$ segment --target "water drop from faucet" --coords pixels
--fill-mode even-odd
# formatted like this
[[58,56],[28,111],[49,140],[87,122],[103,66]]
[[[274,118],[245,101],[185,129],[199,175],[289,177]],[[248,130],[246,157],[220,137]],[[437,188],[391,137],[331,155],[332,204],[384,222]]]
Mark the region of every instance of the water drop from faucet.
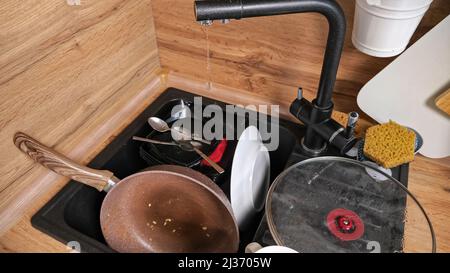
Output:
[[213,20],[201,20],[203,21],[198,21],[199,24],[203,26],[211,26],[213,24]]
[[212,81],[211,64],[211,59],[210,44],[208,28],[208,25],[204,25],[202,26],[202,30],[205,34],[206,46],[206,71],[207,85],[207,89],[208,91],[211,90],[212,85]]

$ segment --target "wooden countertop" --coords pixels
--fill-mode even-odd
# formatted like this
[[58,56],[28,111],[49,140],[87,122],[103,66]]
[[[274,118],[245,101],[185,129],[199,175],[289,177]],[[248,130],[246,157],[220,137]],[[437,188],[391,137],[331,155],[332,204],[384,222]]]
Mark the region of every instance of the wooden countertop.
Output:
[[102,145],[106,145],[109,139],[140,111],[151,98],[147,93],[149,84],[154,80],[160,64],[151,6],[151,0],[135,1],[119,0],[97,1],[83,1],[78,5],[70,5],[69,1],[31,1],[10,1],[2,3],[0,26],[0,91],[2,98],[0,102],[0,207],[0,236],[13,225],[35,199],[47,192],[53,178],[22,155],[12,142],[13,135],[19,130],[29,134],[83,164],[87,162]]
[[[422,204],[429,215],[434,227],[437,239],[438,252],[450,252],[450,233],[448,229],[450,222],[450,158],[439,160],[432,160],[418,155],[416,159],[411,165],[409,183],[409,188]],[[33,178],[52,182],[45,194],[38,198],[17,224],[0,237],[0,252],[68,252],[69,250],[66,246],[32,227],[30,221],[31,217],[64,186],[68,179],[55,175],[38,166],[33,166],[39,170],[32,174]],[[216,85],[209,89],[206,83],[194,81],[173,73],[167,74],[163,73],[155,79],[140,93],[134,98],[129,98],[130,102],[122,109],[122,113],[129,113],[126,115],[122,115],[122,120],[116,124],[124,124],[118,128],[111,128],[111,138],[139,113],[136,109],[144,109],[145,105],[149,105],[166,87],[174,87],[231,103],[277,103],[251,94]],[[416,225],[410,223],[405,230],[410,246],[414,245],[417,241],[426,240],[424,231]],[[98,154],[107,143],[100,145],[94,145],[96,151],[92,154]],[[287,105],[281,105],[281,116],[287,116]],[[92,142],[91,136],[84,136],[77,143],[84,141],[88,143]],[[82,158],[82,161],[86,161],[90,158]],[[134,108],[134,104],[140,107]]]

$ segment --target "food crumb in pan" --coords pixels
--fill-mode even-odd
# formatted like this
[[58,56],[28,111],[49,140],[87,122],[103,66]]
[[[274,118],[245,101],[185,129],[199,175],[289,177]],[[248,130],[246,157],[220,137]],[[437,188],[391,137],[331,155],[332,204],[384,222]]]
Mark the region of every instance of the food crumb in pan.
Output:
[[205,225],[204,227],[203,225],[202,230],[206,231],[208,229]]
[[174,233],[177,231],[174,229],[171,231]]
[[153,205],[150,203],[148,203],[148,207],[151,207]]
[[157,223],[156,221],[152,221],[152,222],[155,226]]
[[165,222],[171,222],[173,220],[171,218],[167,218],[166,220],[165,218]]

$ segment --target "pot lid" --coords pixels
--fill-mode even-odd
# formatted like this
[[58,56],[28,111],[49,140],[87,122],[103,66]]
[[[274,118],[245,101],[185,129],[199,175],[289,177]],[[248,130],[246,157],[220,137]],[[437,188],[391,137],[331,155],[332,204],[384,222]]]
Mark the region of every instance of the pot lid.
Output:
[[354,160],[336,157],[321,157],[303,161],[292,166],[279,175],[270,189],[266,203],[266,212],[269,228],[277,244],[291,248],[301,252],[313,253],[322,252],[354,253],[395,252],[435,252],[435,238],[431,224],[424,210],[415,197],[397,180],[374,167]]

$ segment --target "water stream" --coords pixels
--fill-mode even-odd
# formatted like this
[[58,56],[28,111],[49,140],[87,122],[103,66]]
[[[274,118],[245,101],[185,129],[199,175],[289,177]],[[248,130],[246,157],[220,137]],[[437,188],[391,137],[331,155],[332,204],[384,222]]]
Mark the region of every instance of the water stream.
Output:
[[207,83],[207,87],[208,91],[211,90],[212,86],[212,81],[211,62],[211,58],[210,43],[209,39],[208,26],[202,26],[202,29],[205,34],[206,44],[206,73],[207,73],[206,77],[208,82]]

